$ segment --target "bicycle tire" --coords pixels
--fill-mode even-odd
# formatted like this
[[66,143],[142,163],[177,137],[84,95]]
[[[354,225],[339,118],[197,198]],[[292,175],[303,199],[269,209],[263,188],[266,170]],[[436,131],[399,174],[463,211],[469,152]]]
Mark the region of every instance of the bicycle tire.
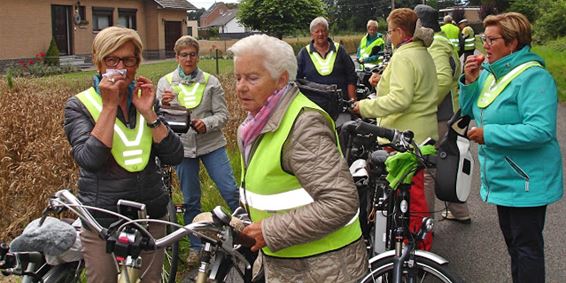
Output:
[[[421,282],[434,283],[438,282],[449,283],[459,283],[464,281],[452,272],[447,265],[441,265],[429,259],[416,255],[415,256],[415,263],[417,266],[417,274],[418,278],[414,282]],[[369,283],[382,282],[380,283],[392,282],[392,275],[391,273],[393,269],[395,256],[388,256],[373,263],[370,269],[370,273],[365,276],[360,282]],[[401,278],[401,282],[408,282],[407,273],[407,268],[403,268],[403,278]]]
[[[175,242],[170,246],[165,249],[164,261],[162,271],[162,283],[170,283],[175,282],[179,258],[179,242]],[[177,223],[176,214],[177,216],[176,208],[172,202],[172,200],[170,200],[167,208],[168,212],[168,221],[175,223]],[[177,227],[168,224],[167,229],[167,234],[171,233],[177,229]]]

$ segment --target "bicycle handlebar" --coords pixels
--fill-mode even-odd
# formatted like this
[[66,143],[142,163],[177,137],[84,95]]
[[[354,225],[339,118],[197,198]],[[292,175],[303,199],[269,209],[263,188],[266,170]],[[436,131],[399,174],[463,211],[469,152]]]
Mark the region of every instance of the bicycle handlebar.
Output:
[[[55,193],[54,197],[50,200],[49,205],[52,208],[58,209],[62,206],[68,208],[78,215],[88,227],[92,229],[97,233],[104,238],[107,237],[108,229],[104,228],[96,221],[92,215],[78,199],[68,190],[60,190]],[[146,247],[141,248],[145,250],[151,250],[164,248],[179,240],[183,237],[189,234],[193,234],[201,238],[204,238],[212,242],[216,242],[219,240],[211,238],[202,232],[202,230],[212,228],[213,224],[209,222],[198,222],[188,224],[173,232],[158,239],[150,238]],[[123,225],[139,222],[155,222],[169,224],[173,225],[174,223],[162,220],[152,219],[143,219],[131,220]],[[107,212],[116,215],[115,213],[109,211]],[[243,242],[249,242],[249,240],[247,241],[243,240]],[[234,233],[237,235],[240,233]]]

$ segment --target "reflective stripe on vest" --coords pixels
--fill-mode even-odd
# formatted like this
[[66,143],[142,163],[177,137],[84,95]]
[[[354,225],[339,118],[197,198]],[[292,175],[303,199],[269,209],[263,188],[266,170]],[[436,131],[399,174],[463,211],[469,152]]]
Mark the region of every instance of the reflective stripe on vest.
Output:
[[441,30],[444,31],[444,32],[446,36],[450,41],[454,47],[456,51],[459,51],[459,39],[460,29],[456,26],[452,24],[446,24],[441,26]]
[[187,85],[181,83],[179,84],[173,85],[172,80],[173,76],[173,72],[166,75],[166,80],[171,86],[171,87],[178,95],[177,99],[180,105],[186,107],[184,108],[192,109],[196,107],[201,103],[204,93],[210,74],[203,72],[205,82],[203,83],[198,82]]
[[327,57],[323,59],[317,51],[311,52],[310,48],[310,44],[305,47],[318,73],[322,76],[326,76],[332,73],[339,48],[339,43],[334,43],[335,47],[335,51],[331,50],[326,56]]
[[475,40],[474,32],[472,28],[468,26],[467,26],[463,28],[462,32],[462,36],[464,40],[464,50],[466,51],[470,51],[475,49],[475,44],[476,38]]
[[[367,35],[362,38],[362,39],[360,43],[360,54],[361,58],[365,58],[370,56],[372,51],[373,47],[378,46],[384,45],[384,41],[381,37],[377,38],[371,43],[367,46]],[[379,59],[375,59],[377,60],[366,62],[363,63],[377,63]]]
[[493,74],[489,74],[485,81],[481,92],[478,98],[477,102],[478,108],[485,108],[491,104],[497,97],[507,86],[510,82],[524,71],[532,67],[543,67],[540,63],[534,61],[530,61],[522,64],[516,67],[498,81],[495,80]]
[[[111,152],[117,163],[123,168],[129,172],[138,172],[143,170],[147,165],[149,160],[152,142],[152,137],[151,130],[147,126],[144,118],[138,111],[136,114],[136,128],[130,129],[123,124],[119,119],[115,118],[114,131]],[[91,88],[78,94],[77,97],[85,106],[93,118],[96,123],[102,110],[102,99],[92,86]]]
[[[314,202],[314,200],[301,185],[296,177],[284,171],[281,167],[283,146],[289,135],[296,119],[304,108],[316,109],[322,112],[329,123],[334,127],[333,120],[319,107],[303,95],[299,93],[293,100],[283,117],[279,126],[276,131],[263,134],[247,168],[242,165],[242,180],[243,188],[240,188],[240,199],[247,209],[252,220],[257,222],[277,214],[283,214]],[[266,247],[262,249],[266,255],[285,258],[301,258],[315,255],[339,249],[352,243],[361,237],[358,213],[347,224],[317,240],[288,247],[275,252]]]

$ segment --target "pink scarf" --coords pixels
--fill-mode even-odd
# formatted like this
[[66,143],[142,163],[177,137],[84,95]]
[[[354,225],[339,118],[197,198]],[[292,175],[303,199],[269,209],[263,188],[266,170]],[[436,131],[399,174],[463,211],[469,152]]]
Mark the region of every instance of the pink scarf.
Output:
[[289,85],[278,91],[275,91],[272,95],[267,98],[266,102],[254,117],[251,113],[248,113],[248,116],[240,126],[240,137],[243,143],[244,153],[245,160],[247,160],[250,152],[251,146],[254,141],[258,137],[274,111],[277,107],[281,98],[286,91],[289,87]]

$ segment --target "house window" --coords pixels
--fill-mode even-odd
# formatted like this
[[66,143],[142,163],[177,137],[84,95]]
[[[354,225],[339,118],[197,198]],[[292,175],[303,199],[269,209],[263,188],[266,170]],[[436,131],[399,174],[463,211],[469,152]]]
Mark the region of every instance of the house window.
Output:
[[118,20],[118,24],[121,26],[132,29],[137,29],[136,20],[136,14],[137,10],[135,9],[118,9],[118,13],[119,15]]
[[113,8],[106,8],[94,7],[92,8],[93,20],[93,31],[99,31],[109,26],[113,26]]

